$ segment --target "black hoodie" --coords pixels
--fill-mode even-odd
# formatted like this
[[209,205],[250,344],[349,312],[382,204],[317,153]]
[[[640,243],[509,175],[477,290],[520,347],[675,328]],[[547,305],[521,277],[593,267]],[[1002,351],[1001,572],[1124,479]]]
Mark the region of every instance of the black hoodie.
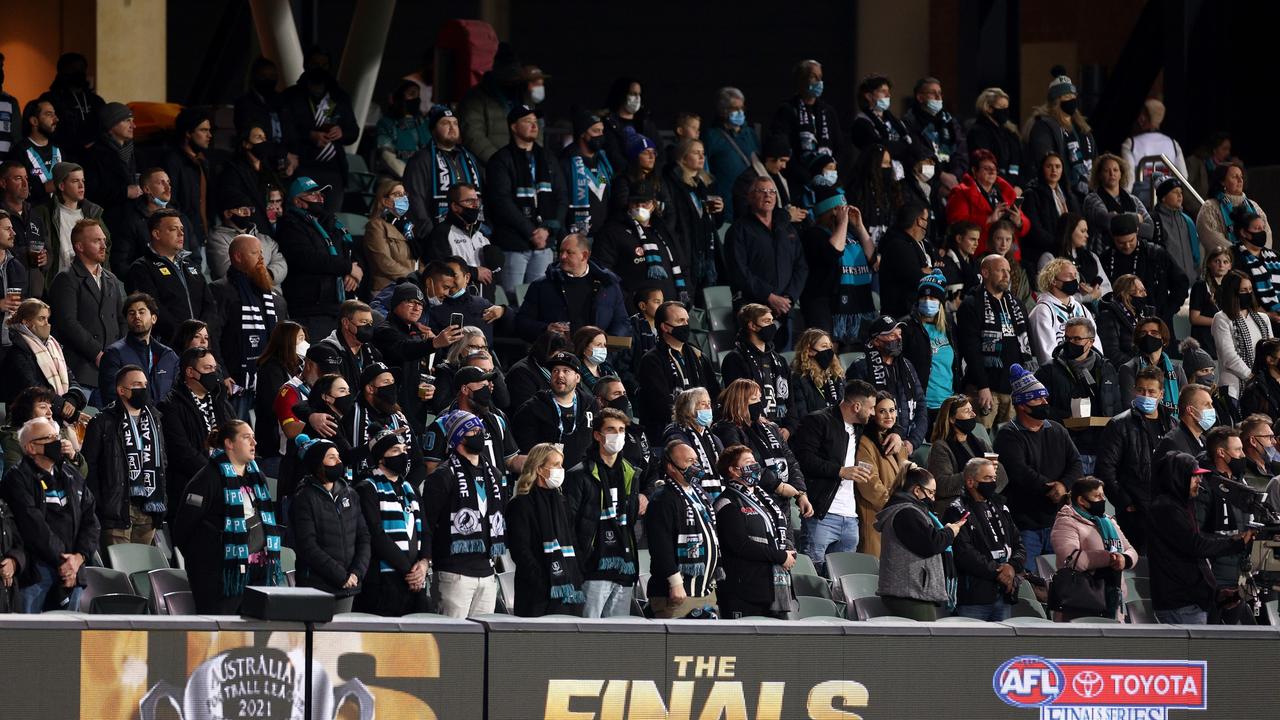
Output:
[[1153,608],[1157,611],[1172,610],[1194,604],[1207,612],[1213,606],[1217,585],[1207,559],[1242,552],[1246,547],[1238,538],[1202,533],[1194,509],[1195,502],[1189,494],[1191,472],[1199,467],[1196,459],[1189,454],[1169,452],[1157,460],[1153,476],[1158,492],[1148,511],[1148,547]]

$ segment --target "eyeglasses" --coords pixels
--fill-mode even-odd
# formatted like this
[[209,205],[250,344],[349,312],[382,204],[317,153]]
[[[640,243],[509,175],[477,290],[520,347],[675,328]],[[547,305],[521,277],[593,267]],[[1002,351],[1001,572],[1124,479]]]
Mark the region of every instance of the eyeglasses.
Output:
[[752,192],[759,194],[767,196],[775,196],[779,193],[774,189],[757,189]]
[[1066,339],[1071,342],[1080,343],[1087,341],[1091,341],[1095,339],[1095,336],[1066,336]]

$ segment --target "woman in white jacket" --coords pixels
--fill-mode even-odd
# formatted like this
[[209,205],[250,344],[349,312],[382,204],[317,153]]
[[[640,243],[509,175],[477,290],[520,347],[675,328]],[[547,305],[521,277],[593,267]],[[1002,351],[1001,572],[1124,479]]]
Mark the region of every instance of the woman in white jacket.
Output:
[[1218,384],[1226,387],[1231,397],[1239,399],[1241,385],[1250,377],[1257,343],[1272,336],[1270,322],[1267,316],[1260,311],[1250,277],[1239,271],[1232,271],[1223,276],[1217,296],[1219,311],[1213,317],[1211,330],[1218,353]]
[[[1092,320],[1092,315],[1084,304],[1073,298],[1079,291],[1079,278],[1076,266],[1069,260],[1062,258],[1053,258],[1039,272],[1037,282],[1040,292],[1036,304],[1028,315],[1028,328],[1033,352],[1042,367],[1051,362],[1053,352],[1063,341],[1063,327],[1067,320],[1076,317],[1086,317]],[[1094,348],[1100,352],[1104,352],[1100,342],[1095,338]]]

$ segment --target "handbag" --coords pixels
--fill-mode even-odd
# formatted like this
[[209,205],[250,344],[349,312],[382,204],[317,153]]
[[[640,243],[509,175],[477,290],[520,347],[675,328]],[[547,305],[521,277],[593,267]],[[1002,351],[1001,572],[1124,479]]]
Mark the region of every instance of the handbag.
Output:
[[1050,609],[1070,614],[1102,616],[1107,611],[1105,579],[1091,571],[1083,571],[1075,569],[1075,560],[1082,550],[1078,549],[1068,557],[1065,566],[1056,571],[1050,582],[1048,596]]

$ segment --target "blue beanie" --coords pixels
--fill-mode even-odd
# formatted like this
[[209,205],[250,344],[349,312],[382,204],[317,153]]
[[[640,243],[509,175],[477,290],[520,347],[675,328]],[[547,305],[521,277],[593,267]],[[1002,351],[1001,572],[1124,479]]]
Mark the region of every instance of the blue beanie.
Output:
[[1014,405],[1024,405],[1037,398],[1048,398],[1048,392],[1044,385],[1040,383],[1035,376],[1020,365],[1015,363],[1010,367],[1010,378],[1012,401]]

